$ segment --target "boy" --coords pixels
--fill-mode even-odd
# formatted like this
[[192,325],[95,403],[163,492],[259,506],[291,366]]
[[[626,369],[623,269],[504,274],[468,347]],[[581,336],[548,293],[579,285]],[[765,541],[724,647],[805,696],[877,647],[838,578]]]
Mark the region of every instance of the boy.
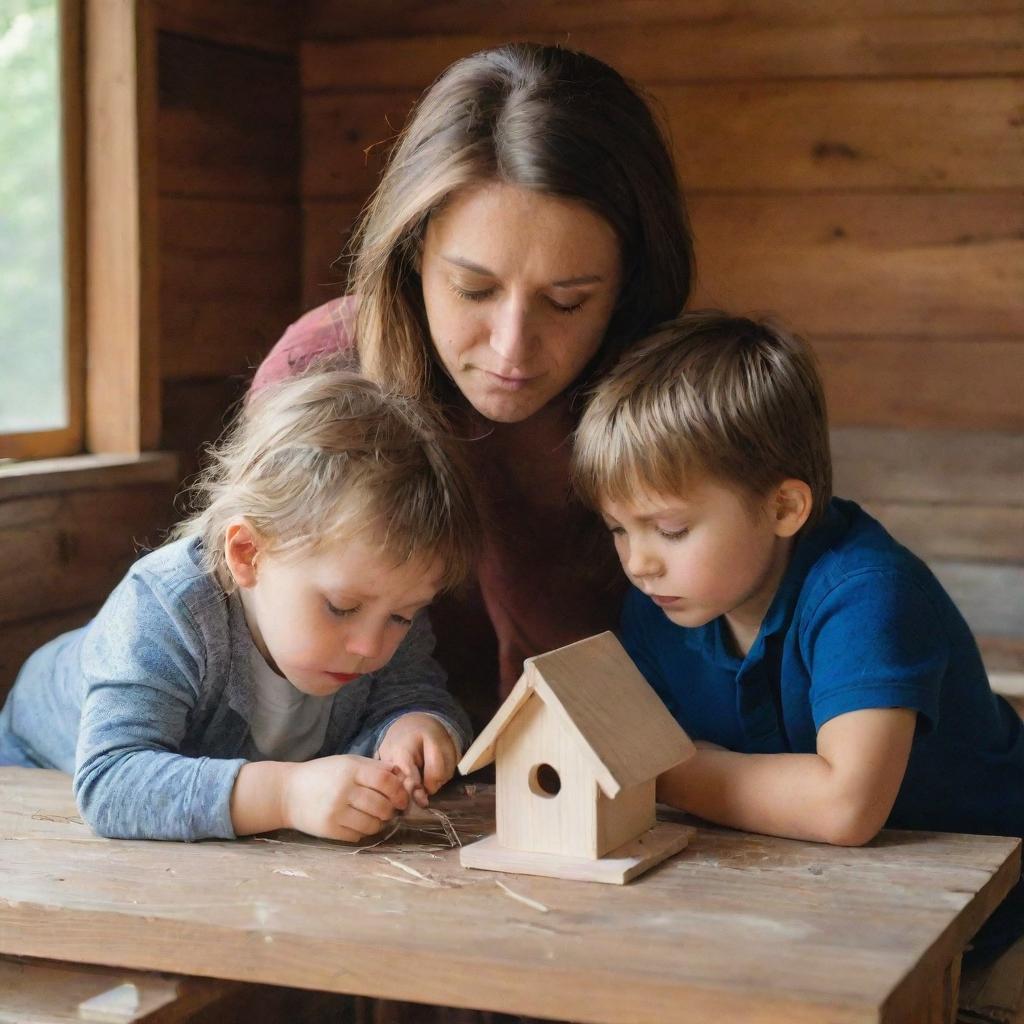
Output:
[[833,498],[824,393],[810,353],[800,341],[765,323],[707,312],[684,315],[635,347],[597,388],[577,432],[573,471],[577,489],[603,514],[631,584],[622,615],[621,640],[646,677],[699,747],[696,756],[659,779],[658,799],[719,824],[751,831],[846,845],[866,844],[884,826],[1020,836],[1024,833],[1024,723],[1005,701],[991,692],[974,638],[959,612],[929,569],[854,503]]

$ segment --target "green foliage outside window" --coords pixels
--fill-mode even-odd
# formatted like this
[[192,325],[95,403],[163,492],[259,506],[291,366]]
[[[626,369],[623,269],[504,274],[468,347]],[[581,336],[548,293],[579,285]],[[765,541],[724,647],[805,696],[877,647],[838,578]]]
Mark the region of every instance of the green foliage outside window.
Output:
[[62,175],[60,154],[59,41],[56,0],[0,0],[0,433],[40,430],[66,425],[63,320]]

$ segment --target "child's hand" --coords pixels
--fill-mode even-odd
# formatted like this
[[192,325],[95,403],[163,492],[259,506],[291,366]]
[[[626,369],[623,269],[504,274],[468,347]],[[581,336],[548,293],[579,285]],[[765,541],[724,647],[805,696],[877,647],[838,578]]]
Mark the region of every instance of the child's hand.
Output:
[[377,751],[378,758],[396,765],[405,776],[405,788],[421,808],[427,806],[429,794],[433,794],[453,776],[457,760],[457,750],[447,730],[436,717],[423,713],[409,713],[398,719],[387,731]]
[[407,809],[409,798],[400,776],[379,761],[356,755],[335,755],[294,765],[283,794],[283,816],[289,827],[315,836],[352,842],[374,834],[398,812]]

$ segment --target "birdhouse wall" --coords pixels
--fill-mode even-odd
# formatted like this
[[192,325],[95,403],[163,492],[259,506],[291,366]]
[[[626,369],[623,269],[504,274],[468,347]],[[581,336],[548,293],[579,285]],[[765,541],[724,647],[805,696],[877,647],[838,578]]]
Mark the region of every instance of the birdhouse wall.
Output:
[[[598,857],[597,810],[599,792],[592,770],[585,762],[577,744],[539,697],[532,695],[498,739],[496,749],[496,819],[498,843],[505,848],[592,858]],[[557,777],[559,791],[552,795],[543,790]],[[541,767],[548,766],[557,776]]]
[[598,856],[602,856],[634,838],[655,825],[655,779],[646,782],[621,790],[614,799],[608,799],[599,789],[597,814],[598,828]]

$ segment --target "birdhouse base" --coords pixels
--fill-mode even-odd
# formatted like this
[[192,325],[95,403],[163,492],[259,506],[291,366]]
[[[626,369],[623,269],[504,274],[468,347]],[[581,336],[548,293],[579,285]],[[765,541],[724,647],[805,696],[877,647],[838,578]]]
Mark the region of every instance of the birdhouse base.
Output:
[[496,834],[461,848],[460,861],[464,867],[513,873],[545,876],[573,880],[600,882],[622,885],[684,848],[695,831],[693,827],[667,822],[662,822],[599,859],[591,859],[504,848],[498,844]]

